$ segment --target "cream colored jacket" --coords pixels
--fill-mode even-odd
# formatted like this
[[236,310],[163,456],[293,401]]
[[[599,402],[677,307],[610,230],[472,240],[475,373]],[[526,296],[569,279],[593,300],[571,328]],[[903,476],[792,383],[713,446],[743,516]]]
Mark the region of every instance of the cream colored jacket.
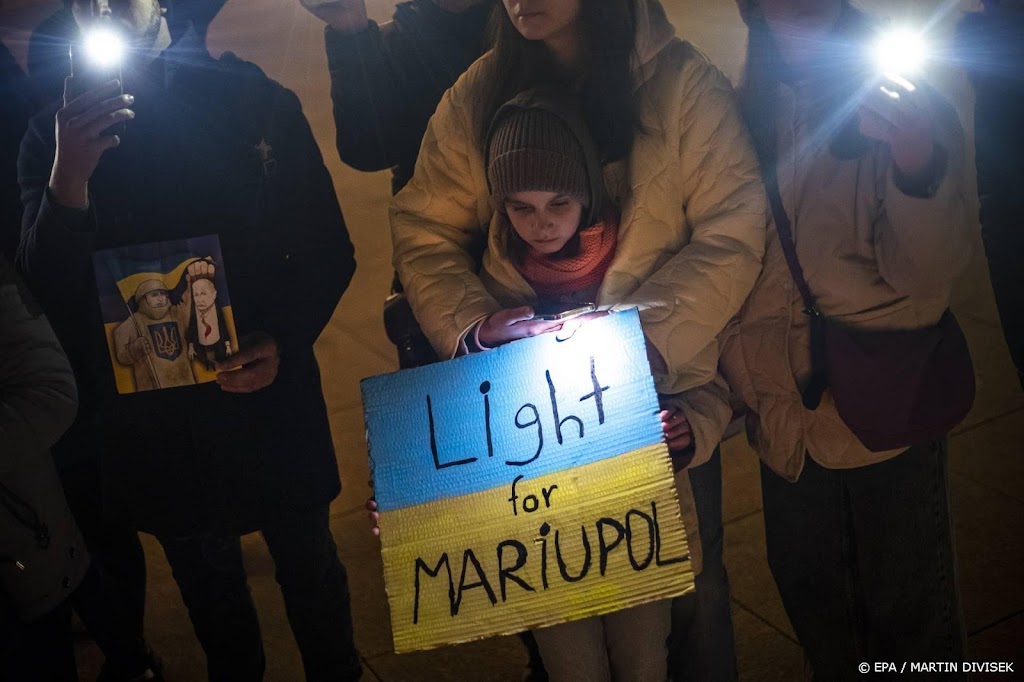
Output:
[[[616,310],[638,307],[645,334],[665,360],[669,371],[654,376],[659,393],[674,395],[695,430],[698,452],[694,463],[705,461],[718,442],[717,422],[730,414],[722,405],[727,388],[717,373],[718,335],[743,303],[760,270],[767,224],[767,207],[756,161],[728,80],[691,45],[676,38],[659,4],[638,1],[636,92],[642,127],[628,159],[604,167],[605,187],[622,208],[617,250],[596,300],[600,308]],[[475,128],[477,97],[490,55],[485,55],[445,94],[425,134],[414,176],[390,208],[395,265],[421,326],[441,357],[454,357],[472,326],[497,310],[535,302],[536,295],[502,253],[496,237],[498,222],[490,204],[484,164]],[[472,252],[488,247],[479,273]]]
[[[969,204],[965,192],[963,134],[954,112],[936,96],[932,97],[937,116],[937,137],[948,158],[945,174],[928,199],[909,196],[896,186],[887,146],[876,142],[863,157],[845,160],[832,156],[825,143],[812,141],[806,92],[783,86],[777,125],[780,191],[793,229],[799,262],[820,310],[827,317],[861,329],[913,329],[935,324],[949,305],[952,282],[969,260],[971,249]],[[803,408],[798,390],[811,377],[809,323],[789,270],[773,223],[770,227],[763,271],[741,313],[723,336],[721,368],[731,386],[749,408],[748,435],[764,462],[781,476],[795,481],[803,470],[805,451],[822,466],[841,469],[862,466],[891,458],[903,450],[875,453],[868,451],[840,419],[829,392],[814,412]]]

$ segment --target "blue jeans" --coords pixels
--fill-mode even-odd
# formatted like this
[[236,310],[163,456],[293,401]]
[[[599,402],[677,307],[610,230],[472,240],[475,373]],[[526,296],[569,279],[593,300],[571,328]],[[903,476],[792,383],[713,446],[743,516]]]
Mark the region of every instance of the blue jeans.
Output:
[[[275,562],[275,577],[282,590],[289,621],[300,651],[307,681],[346,681],[360,679],[361,668],[354,640],[346,572],[338,557],[335,543],[330,531],[328,506],[324,505],[285,515],[264,526],[261,531]],[[206,656],[210,682],[231,681],[244,682],[263,680],[265,660],[257,616],[246,580],[239,536],[204,534],[185,538],[159,538]]]
[[830,471],[808,457],[799,481],[791,484],[762,465],[761,469],[768,561],[788,615],[818,681],[863,680],[856,667],[862,662],[964,661],[965,636],[956,577],[953,532],[950,510],[947,441],[943,440],[913,448],[887,461],[854,469]]
[[722,472],[720,451],[716,448],[709,462],[688,471],[696,508],[703,554],[702,572],[695,577],[695,592],[673,599],[672,612],[672,630],[669,640],[669,654],[670,672],[674,681],[733,682],[738,678],[735,650],[735,641],[731,616],[728,578],[723,559],[724,538],[722,516]]

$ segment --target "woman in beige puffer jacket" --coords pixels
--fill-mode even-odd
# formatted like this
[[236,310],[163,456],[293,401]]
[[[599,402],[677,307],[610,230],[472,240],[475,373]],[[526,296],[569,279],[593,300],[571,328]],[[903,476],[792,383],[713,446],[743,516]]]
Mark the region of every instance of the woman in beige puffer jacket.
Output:
[[[467,332],[483,321],[499,319],[511,309],[536,302],[535,294],[510,264],[484,258],[487,285],[478,277],[475,256],[495,227],[481,149],[483,121],[489,122],[496,106],[523,89],[543,84],[529,79],[563,73],[566,88],[579,90],[592,134],[603,151],[604,187],[622,211],[617,250],[598,293],[597,305],[612,310],[639,307],[642,325],[653,351],[656,387],[684,413],[692,428],[695,448],[693,467],[711,459],[719,441],[714,429],[725,391],[717,372],[718,335],[742,304],[758,273],[763,252],[767,212],[756,161],[728,81],[689,44],[677,39],[659,4],[642,0],[505,0],[504,36],[545,67],[524,75],[526,57],[510,67],[503,59],[502,45],[473,65],[444,97],[427,130],[412,181],[394,200],[391,213],[395,265],[421,326],[441,357],[453,357],[464,345]],[[665,679],[665,656],[649,655],[650,647],[636,647],[626,655],[632,663],[609,670],[603,642],[586,635],[586,621],[538,631],[540,646],[554,633],[572,655],[544,658],[552,679],[576,678]],[[698,507],[718,508],[715,556],[704,557],[705,571],[713,559],[725,631],[711,636],[726,643],[730,658],[732,637],[724,570],[721,566],[720,478],[703,490],[694,489]],[[696,572],[701,569],[696,518],[688,474],[682,474],[680,493]],[[642,637],[663,654],[669,614],[662,609]],[[628,108],[626,144],[607,133],[609,118]],[[619,95],[620,71],[625,71],[625,107],[601,107]],[[529,319],[512,332],[523,337],[544,329]],[[628,29],[626,48],[613,40]],[[708,468],[721,466],[716,457]]]
[[[790,271],[774,223],[770,227],[763,271],[740,315],[723,337],[722,373],[748,408],[748,436],[760,455],[768,560],[790,619],[818,680],[855,679],[863,661],[962,661],[964,636],[955,577],[949,502],[947,439],[886,452],[869,451],[843,421],[828,390],[815,410],[804,408],[800,392],[811,378],[809,319]],[[797,4],[783,0],[741,0],[740,7],[751,32],[742,100],[766,173],[776,172],[783,206],[793,230],[797,257],[818,308],[826,318],[859,330],[911,330],[935,325],[949,306],[952,282],[970,258],[970,222],[965,198],[963,135],[952,109],[922,84],[915,93],[900,94],[911,103],[889,122],[863,107],[877,91],[864,71],[866,48],[878,33],[873,23],[842,0],[813,0]]]

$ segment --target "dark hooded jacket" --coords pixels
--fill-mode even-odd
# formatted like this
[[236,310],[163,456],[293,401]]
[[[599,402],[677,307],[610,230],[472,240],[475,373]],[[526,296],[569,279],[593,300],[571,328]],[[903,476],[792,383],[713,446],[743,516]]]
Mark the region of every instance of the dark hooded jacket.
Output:
[[[68,210],[54,202],[46,189],[55,150],[53,108],[35,117],[23,145],[19,168],[25,212],[19,262],[68,352],[79,384],[82,408],[68,436],[58,445],[58,456],[101,456],[105,502],[110,511],[155,534],[189,534],[199,531],[246,532],[257,528],[284,506],[325,504],[338,494],[340,485],[313,346],[354,273],[353,250],[330,178],[297,97],[251,65],[229,55],[215,61],[197,41],[182,40],[153,63],[134,89],[136,120],[130,121],[119,148],[106,152],[90,182],[90,205],[87,211]],[[247,332],[264,331],[277,340],[282,359],[273,385],[249,395],[227,394],[214,383],[121,395],[116,390],[91,261],[95,250],[218,234],[237,328],[243,346]]]
[[382,28],[372,21],[364,31],[349,36],[326,27],[325,41],[331,77],[337,149],[343,162],[359,170],[374,171],[393,168],[393,192],[402,189],[412,175],[422,137],[442,95],[484,50],[487,18],[493,3],[486,2],[460,13],[446,12],[429,0],[413,0],[398,5],[391,23]]
[[78,586],[90,563],[83,540],[69,509],[49,449],[71,423],[76,411],[76,390],[71,368],[47,321],[15,273],[12,265],[0,254],[0,591],[3,603],[11,603],[21,619],[29,622],[55,609]]
[[959,60],[971,79],[976,95],[974,125],[977,173],[982,233],[994,291],[1005,336],[1021,382],[1024,387],[1024,269],[1020,266],[1024,255],[1024,97],[1024,11],[997,10],[967,15],[961,22],[958,34]]
[[35,110],[30,84],[17,62],[6,46],[0,43],[0,254],[5,254],[9,261],[13,261],[20,235],[21,207],[17,177],[17,161],[20,142],[28,125],[29,120]]

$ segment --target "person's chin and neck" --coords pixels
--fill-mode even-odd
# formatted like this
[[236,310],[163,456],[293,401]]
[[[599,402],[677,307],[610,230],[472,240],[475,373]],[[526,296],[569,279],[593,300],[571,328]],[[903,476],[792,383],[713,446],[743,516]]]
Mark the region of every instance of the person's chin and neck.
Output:
[[836,33],[845,5],[839,0],[822,0],[811,2],[789,4],[778,0],[759,3],[762,16],[767,25],[786,71],[784,79],[792,84],[805,83],[822,71],[821,65],[835,59],[836,52],[843,49],[842,42],[836,40]]

